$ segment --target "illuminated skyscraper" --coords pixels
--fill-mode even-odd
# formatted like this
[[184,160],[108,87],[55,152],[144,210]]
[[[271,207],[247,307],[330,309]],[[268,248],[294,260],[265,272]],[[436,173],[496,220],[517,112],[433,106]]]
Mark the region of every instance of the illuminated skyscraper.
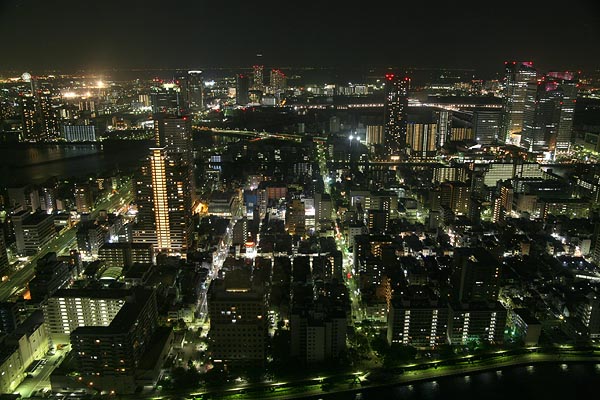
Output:
[[559,116],[555,119],[557,122],[555,148],[556,153],[568,152],[570,149],[572,134],[573,119],[578,90],[578,79],[574,73],[568,71],[564,72],[548,72],[547,77],[553,81],[556,86],[555,90],[560,93],[561,100],[558,104],[557,112]]
[[500,138],[500,142],[503,143],[517,140],[512,135],[520,135],[523,130],[523,123],[526,99],[529,91],[530,94],[533,87],[529,84],[536,81],[537,73],[532,62],[505,62],[505,84],[503,106],[503,120]]
[[134,233],[134,242],[143,243],[152,243],[156,252],[164,252],[168,254],[180,254],[184,256],[191,242],[192,225],[191,214],[192,203],[191,196],[191,186],[188,168],[178,155],[169,155],[166,147],[156,147],[150,149],[148,164],[143,166],[136,180],[136,199],[138,207],[138,223]]
[[270,89],[274,94],[278,94],[285,90],[286,86],[286,76],[281,70],[277,69],[272,69],[270,73],[270,81],[269,83]]
[[192,142],[190,122],[188,116],[180,117],[161,115],[156,115],[155,126],[155,147],[150,148],[150,154],[147,162],[142,166],[136,179],[136,199],[138,207],[137,225],[134,234],[134,242],[143,243],[152,243],[156,252],[164,252],[168,254],[180,254],[184,256],[191,243],[192,228],[192,211],[194,188]]
[[204,83],[202,75],[202,71],[197,71],[193,70],[188,72],[189,80],[189,99],[190,109],[193,111],[199,111],[204,109]]
[[175,81],[180,90],[181,104],[181,108],[186,112],[195,112],[200,111],[204,108],[203,99],[203,82],[202,71],[191,70],[193,71],[182,71],[178,72],[175,77]]
[[263,90],[263,70],[264,66],[262,65],[254,65],[253,68],[253,79],[252,90],[256,90],[261,91]]
[[408,102],[408,91],[410,79],[407,77],[402,78],[390,73],[385,75],[385,92],[384,115],[384,133],[386,152],[387,157],[399,156],[401,150],[406,147],[406,125]]
[[161,81],[156,81],[156,85],[151,88],[150,96],[152,107],[154,113],[167,113],[177,115],[184,113],[187,113],[187,107],[181,87],[175,83],[165,83]]
[[50,90],[33,89],[33,93],[25,93],[20,96],[21,101],[23,125],[23,130],[22,141],[35,142],[56,140],[60,134],[57,117],[54,109],[52,106],[52,96]]
[[193,162],[193,145],[191,121],[188,116],[176,116],[165,114],[154,114],[155,143],[157,147],[167,147],[167,154],[174,154],[178,153],[183,155],[183,158],[191,163]]
[[572,72],[551,72],[535,83],[531,83],[532,89],[528,91],[524,119],[523,137],[530,151],[546,151],[567,152],[570,147],[574,110],[577,93],[577,80]]

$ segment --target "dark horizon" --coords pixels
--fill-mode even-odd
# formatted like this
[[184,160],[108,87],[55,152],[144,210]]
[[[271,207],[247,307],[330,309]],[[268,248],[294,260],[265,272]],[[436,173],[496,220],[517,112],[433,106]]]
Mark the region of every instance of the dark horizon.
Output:
[[5,56],[0,62],[1,71],[49,70],[62,71],[155,68],[172,69],[197,66],[238,68],[258,63],[277,66],[319,66],[339,68],[375,65],[387,65],[475,69],[482,77],[499,73],[505,60],[533,60],[539,70],[567,69],[589,71],[600,68],[600,53],[592,51],[600,38],[600,16],[595,5],[583,0],[572,1],[568,10],[550,9],[533,4],[519,4],[519,8],[489,9],[468,1],[457,4],[401,4],[390,0],[352,6],[340,1],[285,5],[256,1],[252,3],[229,5],[218,2],[199,2],[174,1],[167,3],[158,0],[92,3],[64,0],[59,3],[28,0],[5,0],[0,5],[0,35]]

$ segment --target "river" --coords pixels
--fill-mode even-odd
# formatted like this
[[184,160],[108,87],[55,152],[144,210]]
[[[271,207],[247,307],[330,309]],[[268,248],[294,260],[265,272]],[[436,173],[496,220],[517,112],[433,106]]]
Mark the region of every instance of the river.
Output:
[[64,178],[89,176],[117,171],[127,172],[138,166],[142,158],[146,155],[150,142],[146,141],[128,141],[110,142],[99,144],[6,144],[0,145],[0,186],[6,187],[23,185],[31,183],[40,184],[53,177]]
[[582,364],[538,364],[534,366],[512,367],[491,371],[478,373],[467,376],[456,376],[440,378],[436,380],[407,385],[383,388],[366,389],[351,393],[335,393],[311,397],[312,399],[377,400],[397,399],[408,400],[452,400],[457,399],[508,400],[528,400],[541,399],[545,400],[564,399],[574,400],[596,398],[600,392],[600,365],[580,363]]

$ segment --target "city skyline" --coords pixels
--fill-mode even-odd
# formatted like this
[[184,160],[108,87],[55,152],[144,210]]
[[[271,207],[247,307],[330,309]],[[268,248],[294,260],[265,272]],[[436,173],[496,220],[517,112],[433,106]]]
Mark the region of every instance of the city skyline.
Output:
[[[0,64],[0,70],[59,69],[95,70],[109,68],[164,68],[229,66],[234,67],[257,64],[291,66],[397,66],[474,68],[484,74],[497,72],[497,66],[506,59],[532,60],[541,69],[596,69],[600,63],[600,56],[590,51],[600,36],[599,15],[595,6],[583,1],[571,1],[569,10],[559,12],[539,4],[521,4],[519,10],[487,10],[469,2],[449,5],[403,4],[381,1],[353,8],[338,2],[316,3],[279,7],[270,6],[265,2],[231,5],[214,2],[175,2],[165,17],[155,19],[158,11],[165,7],[163,2],[156,1],[117,3],[113,1],[85,5],[71,0],[61,2],[62,7],[25,0],[9,0],[0,5],[0,37],[5,38],[3,47],[7,55]],[[39,30],[44,31],[44,41],[39,40]]]
[[478,397],[484,392],[499,398],[589,398],[598,391],[600,368],[600,54],[594,51],[600,38],[600,21],[596,6],[577,0],[557,6],[539,2],[481,4],[468,1],[439,4],[420,2],[231,2],[132,0],[124,2],[0,0],[0,377],[0,395],[13,399],[199,399],[358,398],[446,399]]

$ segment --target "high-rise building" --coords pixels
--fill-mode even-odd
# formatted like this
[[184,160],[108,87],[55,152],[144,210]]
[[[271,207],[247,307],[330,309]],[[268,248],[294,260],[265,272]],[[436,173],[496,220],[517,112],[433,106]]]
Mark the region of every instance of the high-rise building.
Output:
[[437,127],[437,147],[442,148],[450,139],[451,128],[452,116],[452,112],[448,110],[444,109],[440,109],[435,112]]
[[167,155],[174,155],[178,154],[183,156],[183,160],[193,164],[193,145],[191,121],[188,116],[176,116],[165,114],[154,114],[155,145],[158,147],[165,147]]
[[204,109],[204,82],[202,74],[202,71],[196,70],[189,70],[188,73],[188,99],[191,112],[200,111]]
[[385,91],[384,114],[384,131],[385,149],[387,157],[392,157],[399,156],[401,151],[406,147],[406,126],[408,102],[408,92],[410,81],[409,77],[401,77],[391,73],[385,75]]
[[578,79],[575,74],[567,71],[568,72],[549,72],[547,76],[553,79],[557,86],[556,90],[562,91],[562,99],[559,104],[558,117],[558,127],[556,130],[556,143],[555,150],[557,153],[568,152],[570,149],[572,137],[572,130],[575,106],[578,92]]
[[175,83],[164,83],[160,80],[156,86],[152,87],[150,95],[153,113],[166,113],[175,115],[179,115],[187,112],[187,106],[182,94],[180,86]]
[[58,121],[55,109],[53,108],[51,91],[45,88],[41,89],[36,88],[38,82],[36,82],[31,93],[24,93],[20,96],[22,112],[23,126],[22,140],[28,142],[36,142],[56,140],[60,134]]
[[20,314],[19,310],[20,308],[19,303],[13,302],[0,302],[0,334],[4,335],[12,332],[16,329],[20,322]]
[[195,189],[193,149],[191,123],[188,116],[175,116],[163,114],[155,114],[155,147],[151,148],[147,163],[143,164],[136,180],[136,199],[138,206],[137,226],[134,232],[134,242],[143,243],[152,243],[156,252],[184,255],[191,243],[192,229],[191,215]]
[[550,151],[567,152],[570,148],[574,109],[577,95],[577,80],[572,72],[550,72],[535,83],[530,83],[530,87],[525,105],[523,138],[530,151]]
[[36,98],[33,94],[26,93],[28,94],[22,94],[20,99],[21,101],[23,125],[22,141],[36,142],[42,141],[43,137],[42,132],[42,124],[41,117],[37,109]]
[[263,91],[264,87],[263,80],[263,72],[264,66],[262,65],[254,65],[253,68],[253,75],[252,90],[261,91]]
[[277,69],[272,69],[270,72],[270,83],[269,81],[270,90],[275,94],[279,94],[286,89],[286,76],[281,70]]
[[204,107],[204,103],[203,95],[204,97],[202,71],[196,70],[192,70],[188,71],[178,71],[175,75],[175,82],[179,88],[181,109],[185,113],[201,111]]
[[529,93],[533,90],[530,83],[535,82],[537,77],[537,72],[532,62],[520,62],[513,61],[509,62],[505,62],[505,83],[503,105],[503,118],[500,139],[500,143],[510,142],[519,140],[512,135],[520,135],[523,130],[523,123],[526,99]]
[[180,254],[184,256],[191,242],[192,224],[191,214],[192,210],[191,186],[189,168],[179,154],[168,155],[167,147],[156,147],[150,149],[150,154],[147,165],[142,166],[136,184],[136,199],[138,206],[137,227],[134,232],[134,242],[153,243],[156,252],[165,252],[171,254]]
[[249,82],[249,76],[245,74],[238,74],[236,78],[236,104],[241,105],[245,105],[249,103],[249,89],[250,91]]

